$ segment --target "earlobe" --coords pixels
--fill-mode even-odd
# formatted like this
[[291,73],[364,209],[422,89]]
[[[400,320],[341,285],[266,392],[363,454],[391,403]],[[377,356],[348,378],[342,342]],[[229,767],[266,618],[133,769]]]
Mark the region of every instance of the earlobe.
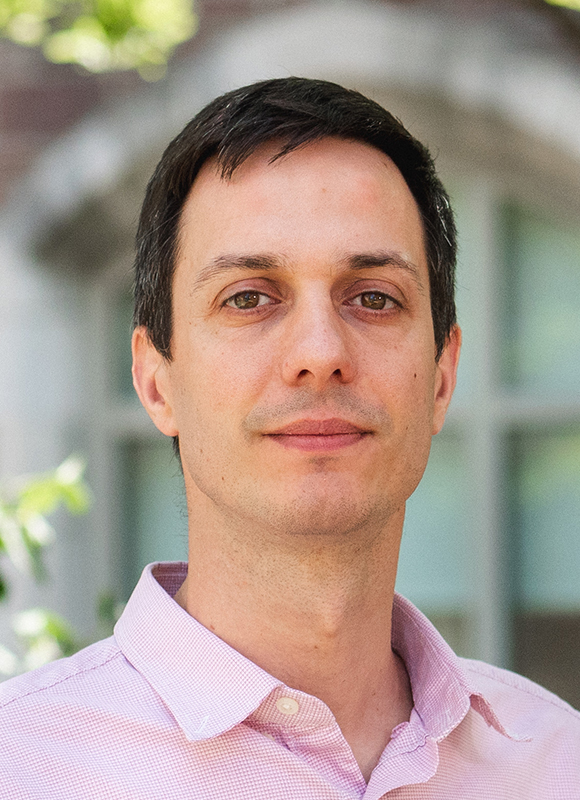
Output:
[[177,436],[178,432],[174,419],[168,371],[171,364],[159,352],[152,343],[145,327],[139,326],[134,330],[132,338],[132,346],[133,364],[132,368],[133,384],[142,404],[158,429],[163,433],[169,436]]
[[443,426],[446,414],[456,383],[457,370],[461,345],[461,330],[458,325],[454,325],[448,337],[445,346],[437,364],[434,391],[433,435],[437,434]]

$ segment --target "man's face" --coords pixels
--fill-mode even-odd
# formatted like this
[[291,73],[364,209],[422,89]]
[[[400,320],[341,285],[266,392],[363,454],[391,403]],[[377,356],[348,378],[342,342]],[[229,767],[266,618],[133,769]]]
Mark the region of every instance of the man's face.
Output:
[[[156,402],[144,402],[157,425],[168,435],[178,435],[191,515],[198,502],[208,503],[224,518],[295,533],[346,533],[367,523],[383,525],[392,514],[401,515],[425,468],[432,434],[440,429],[453,388],[458,349],[458,331],[436,363],[423,230],[417,206],[402,176],[388,157],[368,145],[326,138],[269,164],[276,147],[263,147],[240,166],[229,181],[221,178],[213,161],[204,164],[183,208],[173,293],[172,362],[166,362],[149,351],[149,361],[155,362]],[[141,346],[136,348],[136,376],[140,375]]]

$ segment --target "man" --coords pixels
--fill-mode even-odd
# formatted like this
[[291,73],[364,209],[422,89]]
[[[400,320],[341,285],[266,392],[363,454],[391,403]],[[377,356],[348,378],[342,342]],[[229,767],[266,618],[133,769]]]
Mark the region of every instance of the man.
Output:
[[158,429],[173,438],[182,462],[189,516],[189,565],[163,564],[147,568],[111,638],[72,657],[4,685],[2,704],[2,798],[213,798],[305,798],[512,799],[580,798],[580,715],[556,697],[524,679],[487,665],[458,659],[420,613],[393,591],[406,501],[423,475],[432,436],[440,430],[454,388],[460,345],[453,300],[455,233],[449,203],[426,150],[386,111],[360,95],[325,82],[289,78],[261,83],[224,95],[201,112],[169,146],[148,187],[138,237],[133,376],[138,395]]

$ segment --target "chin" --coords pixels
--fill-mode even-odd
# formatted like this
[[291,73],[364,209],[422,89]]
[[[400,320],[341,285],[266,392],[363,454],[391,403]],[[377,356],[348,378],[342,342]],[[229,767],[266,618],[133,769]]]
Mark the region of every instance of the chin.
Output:
[[[286,501],[278,505],[275,515],[270,514],[271,525],[282,535],[291,536],[340,537],[350,536],[365,529],[376,532],[383,527],[393,512],[393,507],[381,497],[380,503],[374,502],[366,497],[364,501],[344,493],[337,497],[332,497],[327,493],[322,495],[299,496],[291,502]],[[271,504],[270,511],[274,509],[277,505]]]

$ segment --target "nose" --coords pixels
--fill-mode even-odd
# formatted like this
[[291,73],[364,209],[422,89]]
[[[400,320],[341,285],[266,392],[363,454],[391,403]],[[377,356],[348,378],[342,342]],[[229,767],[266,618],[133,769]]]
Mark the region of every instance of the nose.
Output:
[[342,319],[331,298],[321,293],[297,303],[288,316],[282,344],[284,356],[282,365],[283,379],[288,385],[307,386],[316,391],[322,390],[330,383],[350,383],[354,376],[354,362],[351,344],[349,340],[347,323]]

